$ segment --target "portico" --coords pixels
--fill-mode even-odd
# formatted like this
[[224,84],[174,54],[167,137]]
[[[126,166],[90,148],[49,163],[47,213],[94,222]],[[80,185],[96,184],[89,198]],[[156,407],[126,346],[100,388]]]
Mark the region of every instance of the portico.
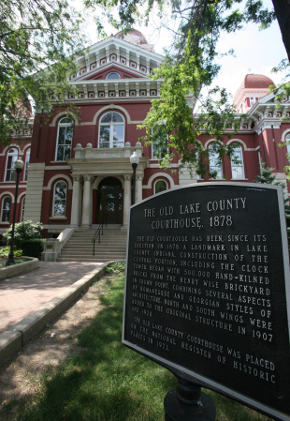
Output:
[[148,165],[149,158],[141,156],[143,149],[139,141],[134,148],[131,146],[130,142],[126,142],[125,147],[110,149],[111,148],[94,149],[90,143],[85,147],[78,143],[75,149],[75,158],[68,160],[68,164],[71,166],[73,179],[73,189],[71,219],[71,227],[77,227],[88,228],[93,224],[101,223],[105,212],[108,216],[108,223],[116,224],[120,222],[123,226],[127,226],[128,220],[129,209],[131,205],[132,173],[132,169],[130,161],[130,157],[135,150],[139,158],[139,163],[136,173],[136,204],[142,200],[142,182],[144,175],[144,170]]

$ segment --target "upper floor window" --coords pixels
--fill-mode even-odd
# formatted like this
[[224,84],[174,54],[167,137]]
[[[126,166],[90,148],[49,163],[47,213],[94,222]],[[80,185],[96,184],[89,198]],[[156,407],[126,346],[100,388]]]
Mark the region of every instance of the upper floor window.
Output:
[[106,77],[106,79],[120,79],[120,75],[116,72],[113,72],[109,73]]
[[57,145],[56,152],[56,161],[64,161],[70,158],[71,156],[71,152],[73,133],[73,122],[70,118],[66,117],[66,118],[61,119],[58,125]]
[[11,202],[11,198],[10,196],[6,196],[2,201],[1,217],[1,221],[4,222],[9,222],[10,216]]
[[28,172],[28,168],[30,160],[30,154],[31,150],[29,147],[26,152],[25,165],[25,174],[24,178],[26,182],[27,180]]
[[290,151],[290,133],[288,133],[285,138],[286,146],[287,147],[288,161],[290,161],[290,155],[289,157]]
[[124,146],[124,134],[125,124],[123,116],[121,114],[114,112],[110,112],[103,115],[100,120],[99,127],[99,148],[116,148]]
[[5,181],[15,181],[15,162],[18,158],[18,150],[15,148],[11,148],[8,152],[7,156],[6,167]]
[[154,194],[157,194],[163,191],[166,191],[168,188],[168,186],[165,180],[160,179],[156,181],[154,185]]
[[67,190],[67,186],[65,182],[64,181],[60,181],[55,184],[54,190],[53,211],[53,216],[56,217],[64,217],[66,214],[66,204]]
[[209,170],[210,178],[221,179],[223,176],[222,166],[221,159],[218,152],[216,150],[216,146],[213,144],[211,144],[208,149],[209,151]]
[[23,223],[24,219],[25,204],[25,196],[22,201],[21,212],[21,220]]
[[231,159],[232,179],[244,179],[245,177],[244,170],[243,151],[241,146],[236,146],[231,157]]
[[168,152],[168,148],[166,142],[158,141],[154,142],[152,142],[152,148],[151,146],[152,154],[152,159],[161,160]]

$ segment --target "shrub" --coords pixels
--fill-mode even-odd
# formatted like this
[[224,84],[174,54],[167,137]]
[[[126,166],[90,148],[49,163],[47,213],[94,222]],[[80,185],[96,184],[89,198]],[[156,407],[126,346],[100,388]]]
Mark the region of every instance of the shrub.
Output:
[[[14,239],[14,244],[17,249],[23,248],[22,245],[23,241],[35,239],[42,239],[42,237],[41,232],[43,228],[41,223],[34,223],[30,220],[15,224]],[[10,244],[12,231],[12,226],[10,226],[10,227],[6,232],[4,235],[7,239]]]
[[[8,258],[9,252],[10,254],[10,247],[4,247],[0,249],[0,258]],[[13,250],[14,256],[14,257],[18,257],[22,256],[23,253],[22,250],[16,249]]]
[[112,264],[106,267],[106,273],[111,274],[118,274],[125,271],[126,263],[125,261],[121,261],[113,263]]
[[23,255],[26,256],[30,257],[34,257],[38,258],[41,253],[43,250],[44,239],[33,239],[29,240],[26,240],[22,241],[22,245]]

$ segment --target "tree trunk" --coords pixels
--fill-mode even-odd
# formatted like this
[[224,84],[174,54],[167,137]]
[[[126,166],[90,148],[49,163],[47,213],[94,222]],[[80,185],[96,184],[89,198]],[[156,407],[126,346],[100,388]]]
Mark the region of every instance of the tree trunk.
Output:
[[290,0],[272,0],[272,1],[277,18],[280,28],[284,45],[287,53],[288,59],[290,62]]

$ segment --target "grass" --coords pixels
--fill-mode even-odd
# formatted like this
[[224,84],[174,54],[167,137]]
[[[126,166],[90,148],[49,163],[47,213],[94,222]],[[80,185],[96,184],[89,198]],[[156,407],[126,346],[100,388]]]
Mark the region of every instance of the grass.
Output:
[[[106,307],[103,311],[99,312],[89,327],[84,330],[79,336],[79,345],[85,348],[84,354],[68,359],[58,370],[56,374],[52,374],[49,370],[42,376],[38,395],[32,398],[33,402],[18,415],[17,421],[164,421],[163,399],[170,390],[176,387],[176,380],[172,374],[158,365],[127,348],[121,344],[124,275],[117,275],[113,282],[108,282],[106,295],[101,299]],[[217,408],[217,414],[216,421],[264,421],[269,419],[233,401],[215,393],[207,391],[214,401]]]

